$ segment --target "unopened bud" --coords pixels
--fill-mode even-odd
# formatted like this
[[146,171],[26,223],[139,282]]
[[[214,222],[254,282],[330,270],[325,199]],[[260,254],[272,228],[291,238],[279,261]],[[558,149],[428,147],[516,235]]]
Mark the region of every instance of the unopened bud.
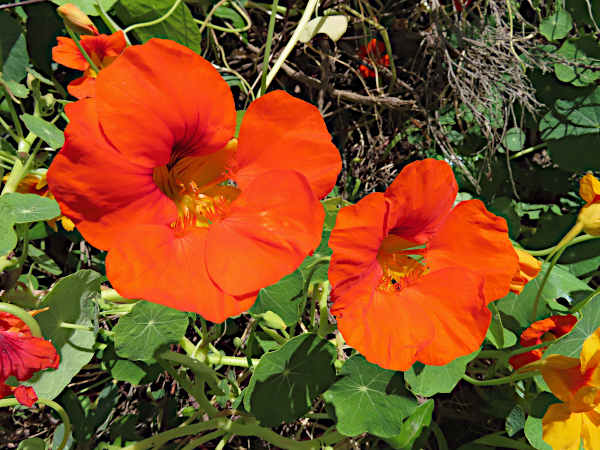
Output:
[[285,329],[286,325],[282,318],[272,311],[268,311],[262,315],[263,323],[268,327],[272,329]]
[[43,100],[47,109],[51,109],[54,105],[56,102],[54,96],[50,93],[43,95],[42,98]]
[[82,35],[91,35],[98,36],[99,34],[98,30],[88,16],[81,11],[78,7],[70,3],[68,3],[57,8],[57,12],[63,19],[65,26],[75,33]]
[[233,339],[233,343],[236,348],[238,348],[242,346],[242,341],[240,337],[236,337]]

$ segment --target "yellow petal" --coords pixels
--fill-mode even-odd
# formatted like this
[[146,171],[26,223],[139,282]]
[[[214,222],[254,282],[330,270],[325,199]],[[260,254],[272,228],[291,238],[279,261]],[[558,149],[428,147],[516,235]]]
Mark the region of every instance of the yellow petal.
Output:
[[586,384],[582,379],[579,359],[566,357],[561,355],[549,355],[549,356],[537,362],[538,369],[554,395],[564,402],[569,402],[573,396],[582,386]]
[[587,173],[580,182],[580,188],[579,193],[582,199],[588,203],[592,203],[596,200],[596,196],[600,196],[600,181],[593,176]]
[[519,295],[523,289],[525,284],[537,276],[541,270],[541,262],[528,253],[516,248],[515,250],[519,258],[519,265],[518,269],[514,275],[511,284],[510,291]]
[[72,220],[64,216],[61,216],[61,223],[64,229],[69,232],[74,230],[75,229],[75,225],[72,221]]
[[594,333],[584,341],[582,349],[580,356],[581,364],[581,369],[582,373],[583,373],[590,368],[598,366],[600,362],[600,327],[594,331]]
[[582,425],[582,414],[572,413],[566,404],[563,403],[559,404],[554,404],[550,405],[542,420],[543,430],[543,440],[551,446],[553,450],[579,450],[581,437]]
[[600,414],[597,410],[593,410],[586,413],[582,414],[582,432],[581,434],[584,441],[584,449],[600,449]]
[[569,405],[570,406],[570,410],[576,413],[580,413],[589,411],[593,409],[598,405],[595,404],[596,400],[596,396],[599,394],[600,389],[592,386],[585,386],[580,388],[577,392],[573,397]]

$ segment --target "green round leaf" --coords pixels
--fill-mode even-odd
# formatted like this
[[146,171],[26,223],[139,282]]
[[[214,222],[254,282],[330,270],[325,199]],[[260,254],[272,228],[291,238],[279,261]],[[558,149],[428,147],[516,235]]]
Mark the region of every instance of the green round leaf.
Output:
[[333,364],[338,355],[334,345],[314,334],[307,333],[290,340],[279,349],[262,357],[254,372],[248,387],[245,391],[244,404],[245,408],[255,415],[260,425],[264,427],[274,427],[279,425],[283,422],[292,422],[310,410],[316,396],[321,394],[331,386],[335,380],[335,369]]
[[525,435],[527,439],[532,446],[538,450],[552,450],[552,447],[543,440],[542,435],[543,431],[542,420],[543,419],[530,416],[526,420],[524,429]]
[[169,308],[165,306],[140,300],[132,309],[130,313],[122,317],[114,328],[115,336],[115,349],[118,356],[132,360],[150,360],[158,350],[169,345],[178,343],[184,335],[189,322],[187,313]]
[[20,442],[16,450],[46,450],[46,445],[45,441],[39,438],[30,438]]
[[16,223],[25,223],[41,221],[53,219],[61,214],[60,208],[56,200],[39,196],[35,194],[30,194],[12,193],[2,196],[1,203],[12,206],[12,211],[15,217]]
[[298,269],[292,273],[283,277],[280,281],[275,284],[260,290],[255,303],[249,311],[254,314],[262,314],[271,311],[279,316],[284,322],[286,326],[290,326],[296,323],[299,317],[299,301],[302,297],[304,279],[301,271]]
[[0,255],[5,255],[9,252],[14,249],[17,244],[17,236],[13,227],[16,222],[16,217],[12,212],[12,208],[8,203],[4,203],[4,208],[0,201]]
[[525,416],[523,411],[521,407],[517,405],[512,409],[507,418],[505,427],[509,437],[513,437],[517,433],[523,429],[525,425]]
[[24,114],[20,116],[27,128],[41,139],[48,143],[49,146],[53,149],[60,149],[64,144],[64,133],[53,124],[41,118],[27,114]]
[[400,434],[391,438],[385,439],[390,446],[395,449],[408,450],[412,450],[414,444],[421,434],[424,428],[429,426],[431,422],[434,406],[434,401],[430,399],[419,406],[412,415],[403,422]]
[[93,346],[95,342],[94,335],[92,331],[70,329],[61,327],[62,322],[92,327],[92,321],[88,318],[93,316],[93,298],[100,290],[101,276],[96,272],[89,270],[83,270],[61,279],[44,299],[41,308],[49,307],[47,311],[39,313],[36,317],[45,339],[49,339],[61,355],[58,369],[38,372],[24,384],[34,387],[35,391],[39,398],[54,399],[66,387],[85,364],[89,363],[94,354]]
[[[305,279],[307,278],[315,261],[323,257],[331,256],[333,252],[331,248],[328,246],[328,242],[331,232],[332,231],[324,229],[322,233],[322,238],[320,244],[312,255],[306,258],[299,268]],[[328,273],[329,263],[323,264],[313,273],[311,280],[311,284],[324,282],[328,280],[327,273]]]
[[145,362],[141,361],[132,361],[121,358],[116,354],[113,342],[109,342],[107,347],[103,353],[103,362],[111,376],[117,380],[128,382],[135,385],[147,384],[153,382],[160,373],[164,371],[162,367],[152,359]]
[[514,152],[521,151],[525,142],[525,135],[521,129],[516,127],[513,127],[507,131],[503,144],[507,149]]
[[309,41],[319,33],[323,33],[330,37],[335,42],[339,40],[347,30],[348,24],[348,17],[341,15],[330,15],[314,18],[308,22],[299,37],[300,42],[305,43]]
[[332,411],[337,419],[337,428],[340,433],[349,436],[356,436],[366,432],[382,438],[389,438],[399,434],[401,430],[403,420],[414,412],[418,405],[416,398],[406,389],[401,374],[394,371],[383,369],[376,365],[368,362],[362,355],[354,355],[344,363],[340,374],[341,378],[323,395],[327,405],[327,410]]
[[573,27],[573,21],[571,15],[566,11],[558,11],[553,14],[542,21],[540,25],[540,33],[545,36],[549,40],[558,40],[566,37]]
[[480,350],[479,349],[469,355],[460,357],[449,363],[444,366],[430,366],[417,362],[407,371],[404,374],[405,380],[411,387],[411,391],[415,394],[430,397],[438,393],[448,393],[452,391],[464,374],[467,364],[474,359]]
[[[554,63],[556,77],[561,81],[570,83],[576,86],[585,86],[600,78],[600,47],[593,36],[587,35],[586,36],[571,39],[565,42],[556,54],[564,56],[568,61],[565,63]],[[572,64],[577,63],[577,65]]]
[[29,58],[27,50],[26,41],[22,28],[18,21],[12,18],[8,10],[2,10],[0,14],[0,57],[2,64],[0,64],[3,79],[6,81],[12,80],[19,83],[26,75],[25,67],[29,64]]

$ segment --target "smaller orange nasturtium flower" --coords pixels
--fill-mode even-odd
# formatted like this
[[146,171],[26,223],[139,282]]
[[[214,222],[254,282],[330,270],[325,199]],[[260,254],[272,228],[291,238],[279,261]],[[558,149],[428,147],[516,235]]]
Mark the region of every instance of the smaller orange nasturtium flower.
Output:
[[[95,91],[95,81],[98,74],[93,70],[72,39],[64,37],[57,37],[58,45],[52,49],[52,56],[54,61],[64,66],[84,72],[83,76],[69,83],[67,89],[70,94],[79,99],[96,96]],[[121,30],[111,35],[81,36],[80,44],[100,71],[114,62],[123,51],[127,45],[124,35]]]
[[82,35],[89,35],[98,36],[99,34],[98,30],[88,16],[84,13],[76,6],[70,3],[67,3],[57,8],[58,15],[63,18],[65,26],[75,33]]
[[[577,322],[577,318],[569,314],[564,316],[555,315],[543,320],[538,321],[534,323],[521,334],[520,344],[524,347],[529,347],[537,345],[547,341],[559,338],[570,332]],[[544,349],[536,349],[529,352],[517,355],[509,359],[510,363],[516,371],[527,364],[541,359],[543,354]]]
[[[378,64],[388,67],[390,64],[389,55],[383,54],[385,51],[385,44],[373,38],[369,43],[360,47],[356,54],[366,62],[373,62],[371,58]],[[359,65],[359,71],[364,78],[375,78],[375,71],[364,65]]]
[[[54,346],[48,341],[32,335],[28,326],[17,317],[4,311],[0,311],[0,398],[13,394],[21,404],[30,407],[37,401],[37,396],[31,387],[20,386],[15,388],[4,383],[10,376],[14,376],[18,381],[25,381],[31,378],[35,372],[50,368],[54,369],[58,368],[60,358]],[[32,316],[44,310],[28,311]]]
[[[55,198],[49,188],[47,183],[46,174],[43,174],[41,177],[33,174],[27,174],[17,187],[16,192],[23,194],[35,194],[42,197],[54,199]],[[46,222],[53,230],[57,231],[57,226],[56,224],[59,220],[66,231],[73,231],[75,227],[74,223],[68,218],[62,215],[47,221]],[[10,174],[7,174],[2,181],[6,182]]]
[[511,285],[510,291],[518,295],[521,293],[525,285],[539,274],[541,270],[541,262],[525,251],[516,248],[515,250],[519,259],[519,266],[513,277]]
[[579,358],[572,358],[560,355],[550,355],[540,360],[523,367],[519,372],[539,370],[545,381],[555,396],[563,402],[550,405],[542,420],[543,430],[543,440],[549,444],[554,450],[579,450],[581,438],[586,450],[600,450],[600,327],[584,342]]

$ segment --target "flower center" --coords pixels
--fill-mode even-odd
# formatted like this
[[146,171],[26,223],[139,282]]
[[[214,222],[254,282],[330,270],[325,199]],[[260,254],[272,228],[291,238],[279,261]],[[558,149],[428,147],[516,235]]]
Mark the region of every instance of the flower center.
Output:
[[378,261],[382,268],[384,273],[377,289],[388,291],[394,290],[399,292],[412,284],[421,276],[429,272],[425,257],[425,248],[390,234],[382,243],[377,256]]

